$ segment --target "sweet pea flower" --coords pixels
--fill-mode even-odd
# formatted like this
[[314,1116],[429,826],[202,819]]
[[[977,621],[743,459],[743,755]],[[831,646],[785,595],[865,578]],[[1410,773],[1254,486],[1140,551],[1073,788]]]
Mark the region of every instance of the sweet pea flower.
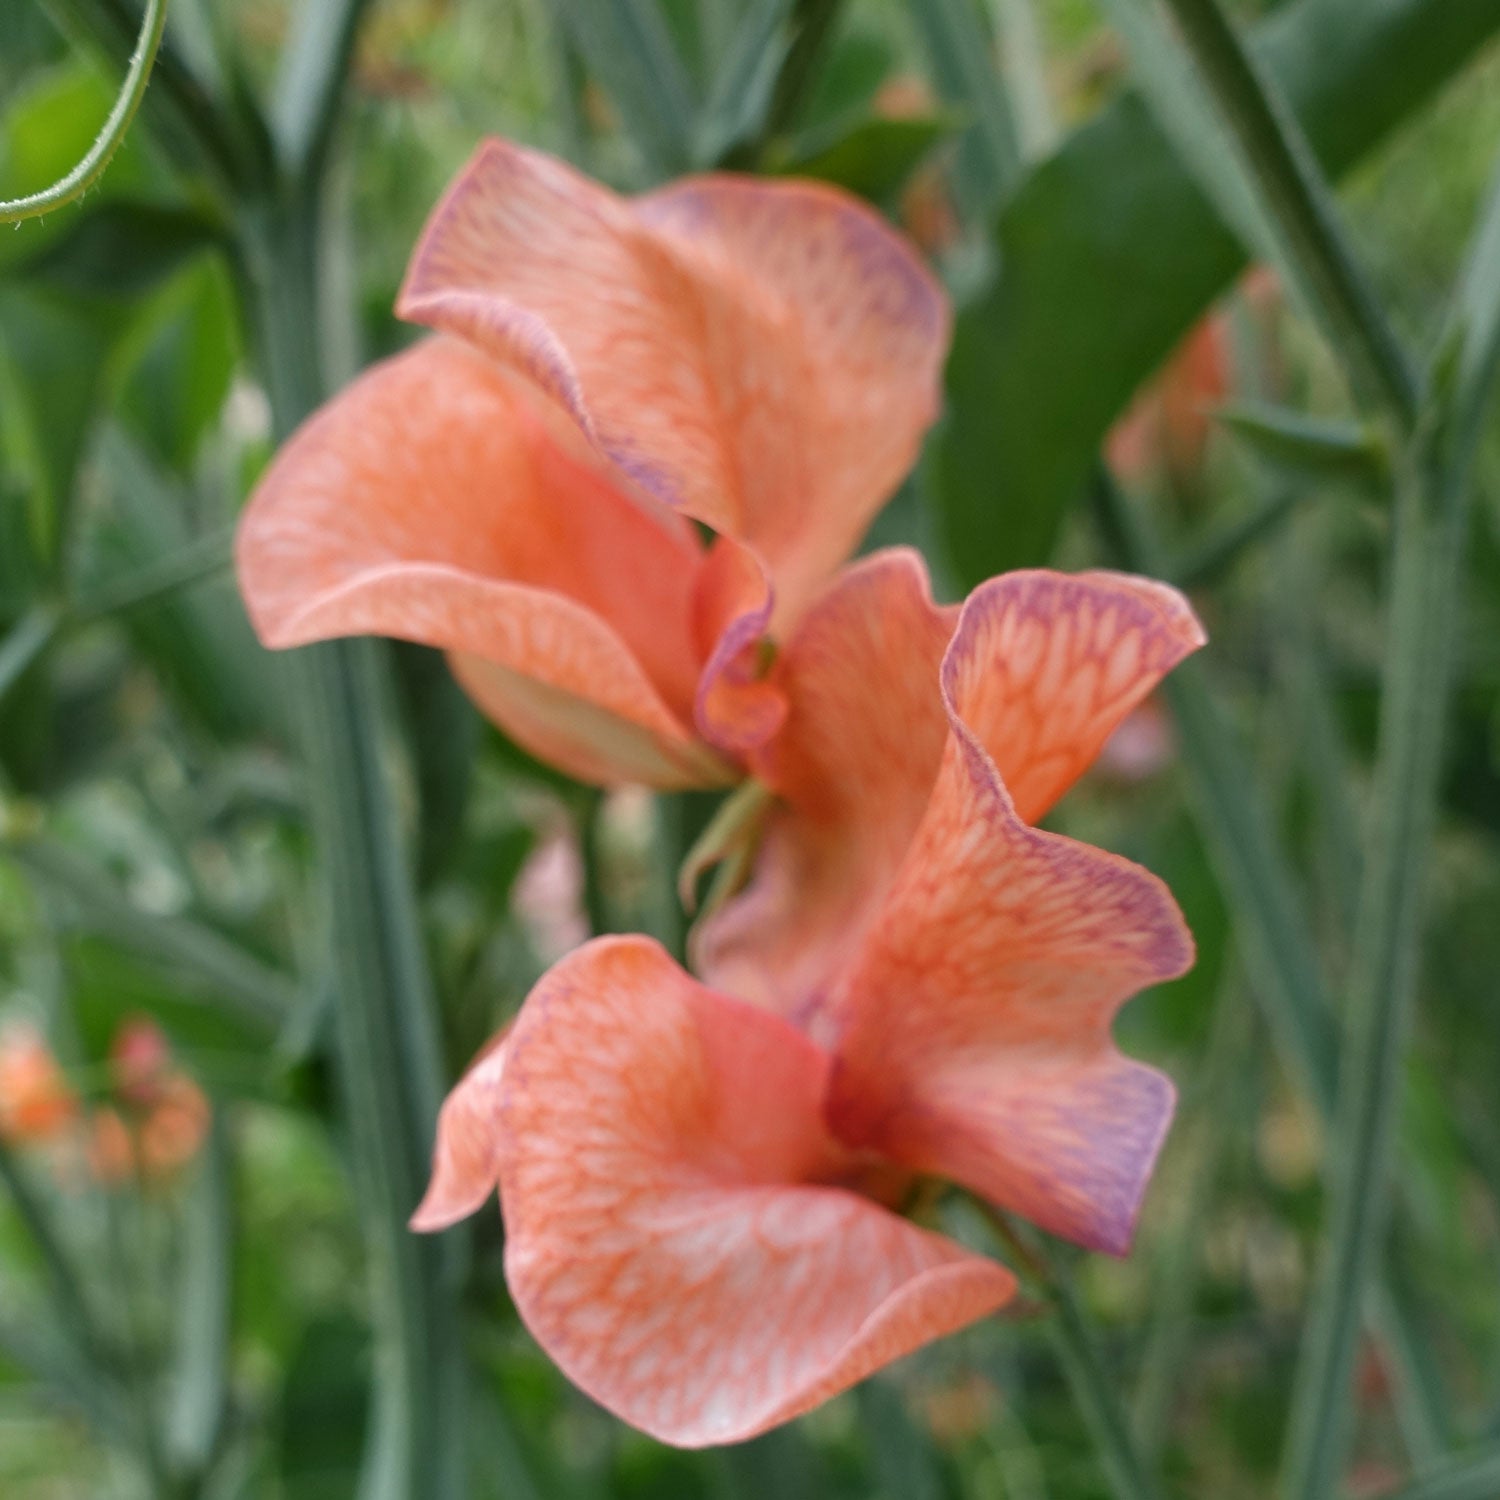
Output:
[[1169,587],[1115,574],[1014,573],[981,586],[960,609],[934,606],[919,556],[897,549],[849,568],[812,608],[770,674],[789,706],[783,731],[752,760],[776,798],[749,886],[698,928],[695,980],[646,937],[599,938],[557,964],[449,1098],[440,1121],[432,1184],[413,1226],[435,1230],[477,1209],[498,1185],[507,1232],[506,1275],[521,1318],[566,1374],[612,1412],[660,1439],[685,1446],[740,1441],[805,1411],[887,1363],[1006,1304],[1016,1285],[1007,1268],[900,1216],[921,1178],[943,1178],[1084,1246],[1123,1255],[1175,1101],[1169,1079],[1117,1052],[1109,1028],[1125,998],[1190,966],[1193,943],[1165,886],[1131,862],[1034,826],[1151,687],[1204,637],[1186,602]]
[[747,753],[775,732],[785,704],[760,678],[765,636],[782,637],[908,471],[935,412],[951,317],[943,292],[909,246],[865,204],[826,185],[707,174],[627,200],[538,152],[495,140],[481,147],[429,221],[410,266],[397,311],[437,335],[366,372],[289,441],[254,493],[239,530],[236,568],[260,638],[273,648],[372,632],[445,648],[460,682],[490,718],[531,752],[581,780],[673,787],[730,783]]

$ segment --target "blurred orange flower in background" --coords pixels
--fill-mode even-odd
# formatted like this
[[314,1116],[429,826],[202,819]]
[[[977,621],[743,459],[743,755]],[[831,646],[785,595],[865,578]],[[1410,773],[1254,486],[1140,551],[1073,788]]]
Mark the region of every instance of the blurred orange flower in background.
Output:
[[176,1065],[164,1033],[154,1021],[140,1016],[121,1023],[110,1049],[110,1094],[107,1101],[87,1107],[38,1029],[27,1021],[9,1022],[0,1032],[0,1141],[12,1145],[68,1147],[68,1152],[53,1165],[64,1184],[75,1172],[78,1152],[92,1180],[109,1187],[139,1180],[161,1182],[171,1179],[197,1156],[209,1128],[211,1108],[201,1088]]
[[79,1101],[40,1030],[27,1021],[13,1020],[0,1027],[0,1141],[14,1145],[38,1144],[56,1139],[74,1124],[79,1114]]
[[92,1116],[89,1161],[96,1179],[107,1185],[117,1185],[134,1178],[157,1183],[172,1179],[198,1155],[210,1126],[211,1108],[200,1087],[176,1065],[166,1035],[150,1017],[133,1017],[120,1024],[109,1053],[115,1105],[102,1107]]

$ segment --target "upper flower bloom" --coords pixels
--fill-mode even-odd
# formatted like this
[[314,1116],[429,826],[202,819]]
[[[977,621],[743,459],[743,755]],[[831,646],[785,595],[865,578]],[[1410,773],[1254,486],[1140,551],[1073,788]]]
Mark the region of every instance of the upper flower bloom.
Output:
[[[626,200],[540,153],[493,141],[482,147],[434,214],[410,266],[397,311],[439,335],[368,372],[300,429],[267,473],[245,513],[236,550],[240,581],[258,632],[273,647],[362,632],[394,635],[446,648],[461,682],[489,716],[534,753],[581,779],[677,786],[731,781],[742,758],[776,731],[785,705],[759,680],[759,639],[784,630],[851,550],[911,465],[934,412],[951,319],[943,293],[912,251],[869,207],[825,185],[704,176]],[[707,547],[692,522],[718,534]]]
[[1002,1305],[1015,1289],[1011,1273],[895,1213],[918,1176],[939,1175],[1080,1244],[1123,1254],[1174,1103],[1170,1081],[1114,1049],[1109,1025],[1129,994],[1187,969],[1193,946],[1170,894],[1154,876],[1120,858],[1031,826],[1085,768],[1118,722],[1203,635],[1174,590],[1123,575],[1018,573],[982,585],[960,610],[934,606],[917,555],[897,550],[851,568],[810,610],[771,673],[790,708],[783,730],[754,766],[779,797],[750,887],[699,929],[700,985],[645,938],[600,939],[562,961],[534,989],[510,1033],[473,1068],[444,1107],[432,1186],[415,1223],[434,1229],[475,1209],[498,1182],[507,1224],[507,1276],[523,1319],[566,1372],[612,1411],[664,1440],[687,1445],[740,1440],[806,1410],[883,1364]]

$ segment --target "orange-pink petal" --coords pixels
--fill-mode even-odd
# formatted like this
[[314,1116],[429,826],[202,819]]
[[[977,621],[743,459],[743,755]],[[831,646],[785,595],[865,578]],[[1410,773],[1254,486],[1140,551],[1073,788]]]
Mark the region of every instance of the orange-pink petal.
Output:
[[938,672],[958,611],[933,605],[922,558],[906,548],[875,554],[848,569],[806,614],[779,657],[771,679],[789,704],[785,729],[753,761],[754,769],[783,803],[766,828],[754,880],[745,892],[700,924],[694,935],[694,962],[709,984],[803,1020],[834,976],[857,953],[865,923],[877,909],[915,834],[937,775],[947,731]]
[[937,407],[939,373],[950,329],[944,293],[907,244],[866,205],[828,186],[716,176],[692,178],[637,200],[624,200],[547,155],[492,140],[481,147],[434,215],[414,257],[398,307],[404,317],[464,337],[527,377],[572,415],[583,432],[635,485],[760,552],[776,580],[778,619],[789,620],[844,557],[911,466]]
[[418,1232],[438,1232],[474,1214],[498,1189],[501,1156],[500,1091],[508,1048],[508,1026],[490,1040],[448,1096],[440,1112],[429,1187],[409,1223]]
[[1022,821],[1036,823],[1095,759],[1110,735],[1171,669],[1205,642],[1204,631],[1183,596],[1171,586],[1132,576],[1099,571],[1070,575],[1039,569],[1005,574],[980,586],[966,603],[963,619],[964,646],[952,656],[954,706],[995,764]]
[[[785,647],[771,680],[788,700],[784,731],[751,762],[786,806],[767,828],[755,878],[746,892],[699,926],[694,957],[708,982],[803,1018],[826,999],[834,975],[850,961],[904,858],[931,798],[949,729],[938,677],[960,613],[932,603],[924,565],[917,553],[893,548],[849,568],[811,608]],[[1203,642],[1202,629],[1180,593],[1148,580],[1101,572],[1070,575],[1038,570],[1007,574],[978,588],[963,610],[964,647],[951,656],[956,705],[969,729],[992,758],[1023,822],[1035,822],[1092,761],[1115,728],[1172,666]]]
[[1113,1016],[1130,994],[1189,968],[1194,945],[1168,890],[1151,873],[1106,852],[1027,826],[1018,815],[992,760],[967,721],[968,692],[985,677],[977,660],[994,649],[983,602],[970,600],[943,667],[953,729],[936,790],[912,849],[831,1007],[840,1033],[829,1104],[829,1122],[846,1143],[879,1152],[914,1169],[947,1175],[1054,1232],[1095,1248],[1124,1253],[1173,1106],[1172,1086],[1163,1076],[1119,1056],[1109,1035]]
[[764,653],[773,606],[773,595],[764,567],[754,553],[730,537],[719,537],[700,570],[694,601],[697,639],[706,663],[700,677],[694,709],[696,726],[707,742],[738,760],[769,742],[780,731],[786,716],[786,699],[781,687],[766,678]]
[[600,475],[573,433],[529,387],[457,342],[432,340],[369,371],[307,423],[285,447],[251,498],[237,540],[237,568],[251,617],[267,645],[290,646],[341,635],[386,634],[447,648],[485,711],[526,746],[580,777],[680,785],[724,780],[726,773],[690,728],[699,665],[693,639],[693,594],[702,548],[679,519],[626,495]]
[[1010,1272],[906,1221],[836,1183],[851,1164],[824,1132],[819,1112],[828,1067],[824,1055],[781,1019],[699,986],[646,938],[612,938],[589,944],[554,968],[533,991],[514,1029],[503,1088],[501,1190],[507,1225],[507,1272],[518,1309],[533,1334],[572,1379],[618,1416],[664,1441],[690,1447],[742,1440],[810,1408],[911,1349],[999,1308],[1014,1292]]

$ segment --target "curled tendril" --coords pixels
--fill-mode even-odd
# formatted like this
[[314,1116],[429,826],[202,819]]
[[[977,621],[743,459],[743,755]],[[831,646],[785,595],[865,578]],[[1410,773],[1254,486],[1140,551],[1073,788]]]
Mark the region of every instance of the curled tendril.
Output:
[[19,223],[68,204],[83,195],[102,176],[126,134],[143,97],[162,40],[166,15],[166,0],[147,0],[141,33],[120,92],[100,132],[87,154],[69,174],[48,188],[22,198],[0,202],[0,223]]

